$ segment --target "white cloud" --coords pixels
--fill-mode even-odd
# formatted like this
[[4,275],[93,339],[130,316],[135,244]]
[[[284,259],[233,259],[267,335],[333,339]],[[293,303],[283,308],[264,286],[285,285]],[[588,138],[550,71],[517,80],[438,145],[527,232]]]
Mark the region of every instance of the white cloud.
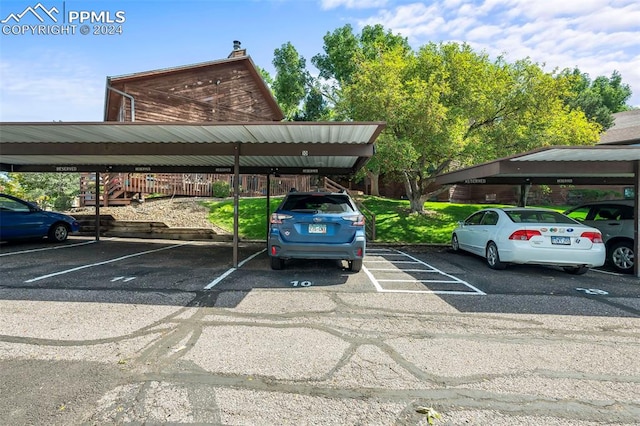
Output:
[[502,34],[504,30],[500,27],[495,25],[481,25],[467,32],[467,36],[471,39],[478,40],[489,40],[493,38]]
[[[586,31],[603,31],[607,32],[628,30],[637,32],[640,28],[640,7],[636,4],[617,9],[607,7],[592,14],[581,17],[580,21],[576,23],[580,28]],[[637,39],[634,41],[636,44],[640,43]]]
[[99,77],[83,64],[79,63],[72,58],[59,52],[38,52],[40,60],[36,62],[29,59],[3,58],[0,68],[0,77],[3,81],[0,91],[2,110],[0,110],[0,121],[101,121],[103,116],[96,116],[95,112],[102,110],[104,95],[104,76]]
[[631,105],[640,106],[640,14],[640,3],[635,0],[593,0],[573,1],[551,0],[443,0],[434,2],[418,2],[380,10],[373,16],[357,22],[361,26],[379,23],[394,32],[398,32],[407,37],[415,48],[432,41],[464,41],[480,51],[485,51],[494,57],[503,54],[510,61],[527,58],[544,66],[548,70],[577,67],[594,78],[600,75],[610,76],[614,70],[620,71],[624,83],[629,84],[634,92],[632,99],[628,101]]
[[387,4],[387,0],[321,0],[321,8],[325,10],[336,9],[334,8],[344,7],[348,9],[363,9],[383,7]]
[[573,1],[551,0],[538,0],[534,1],[526,0],[510,0],[507,4],[511,9],[530,19],[547,19],[566,16],[574,16],[594,13],[599,11],[606,7],[610,2],[607,0],[587,0]]
[[[476,25],[479,23],[474,17],[458,17],[447,22],[443,22],[442,28],[450,35],[455,38],[460,38]],[[443,21],[443,18],[438,18]]]
[[403,5],[391,10],[381,10],[378,15],[370,18],[358,21],[358,24],[361,28],[367,25],[381,24],[386,28],[391,29],[393,33],[399,33],[410,39],[424,37],[437,33],[441,26],[445,24],[444,18],[439,15],[438,8],[436,4],[429,6],[423,3],[412,3],[414,4]]

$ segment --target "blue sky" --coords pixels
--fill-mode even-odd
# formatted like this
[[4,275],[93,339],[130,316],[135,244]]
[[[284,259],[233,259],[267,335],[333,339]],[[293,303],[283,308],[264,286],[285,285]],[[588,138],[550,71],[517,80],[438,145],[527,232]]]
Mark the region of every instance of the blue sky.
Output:
[[[429,42],[451,41],[466,42],[479,51],[485,51],[494,57],[501,54],[511,61],[528,57],[540,64],[548,71],[576,66],[594,78],[618,70],[634,92],[630,104],[640,106],[640,2],[633,0],[440,0],[433,1],[377,0],[248,0],[174,1],[168,0],[112,1],[42,0],[1,0],[0,8],[0,28],[0,121],[102,121],[106,77],[226,58],[232,49],[232,40],[239,40],[257,65],[273,73],[273,50],[290,41],[311,67],[311,57],[322,52],[323,35],[349,23],[358,33],[364,25],[379,24],[406,37],[415,49]],[[75,25],[75,33],[59,35],[33,34],[28,25],[43,24],[47,31],[53,31],[53,26]],[[94,35],[93,30],[110,29],[121,29],[122,34]],[[42,23],[30,12],[19,17],[29,7],[38,10]],[[89,20],[79,23],[80,12],[88,12]],[[90,33],[86,35],[80,33],[83,24],[88,24]],[[44,14],[43,10],[49,11],[56,21]]]

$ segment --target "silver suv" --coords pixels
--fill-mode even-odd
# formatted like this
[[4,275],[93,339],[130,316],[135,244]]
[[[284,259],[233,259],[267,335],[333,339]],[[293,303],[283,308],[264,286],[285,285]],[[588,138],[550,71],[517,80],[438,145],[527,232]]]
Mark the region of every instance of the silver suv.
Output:
[[606,245],[608,262],[619,272],[632,273],[634,262],[633,242],[634,234],[634,200],[618,200],[616,201],[603,201],[584,204],[566,211],[566,215],[598,229],[602,232],[604,242]]

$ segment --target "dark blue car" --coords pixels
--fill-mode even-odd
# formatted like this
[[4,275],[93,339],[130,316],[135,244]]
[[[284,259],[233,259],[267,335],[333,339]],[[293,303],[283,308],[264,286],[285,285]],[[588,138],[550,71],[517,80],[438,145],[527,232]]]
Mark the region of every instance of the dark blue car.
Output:
[[278,208],[272,215],[268,240],[268,247],[272,269],[282,269],[287,259],[326,259],[347,260],[350,270],[356,272],[361,269],[366,247],[365,218],[347,193],[315,192],[292,192],[287,194]]
[[30,239],[47,237],[50,241],[61,242],[66,240],[69,234],[74,233],[79,231],[79,223],[71,216],[64,214],[55,212],[45,211],[34,204],[6,194],[0,194],[0,241]]

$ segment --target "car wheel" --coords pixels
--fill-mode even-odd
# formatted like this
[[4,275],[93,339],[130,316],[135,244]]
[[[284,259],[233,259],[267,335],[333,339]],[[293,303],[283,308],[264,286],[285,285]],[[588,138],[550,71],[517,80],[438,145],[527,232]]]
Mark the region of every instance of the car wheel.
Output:
[[283,269],[284,265],[284,260],[276,257],[270,257],[270,261],[271,269],[275,270],[279,270]]
[[349,270],[355,272],[359,272],[361,269],[363,264],[363,260],[361,259],[356,259],[348,262],[349,266]]
[[68,236],[68,229],[66,225],[61,223],[55,223],[50,229],[48,235],[49,240],[57,242],[62,242],[66,240]]
[[500,261],[498,249],[494,242],[489,242],[486,249],[486,261],[489,267],[497,270],[501,270],[506,268],[506,264]]
[[582,275],[586,273],[589,269],[589,267],[583,266],[578,266],[574,267],[563,267],[563,270],[568,273],[574,275]]
[[458,238],[456,234],[453,234],[451,240],[451,249],[452,247],[453,252],[459,252],[460,249],[459,244]]
[[609,255],[609,259],[614,268],[620,272],[629,273],[632,271],[634,264],[634,255],[633,248],[631,243],[626,241],[622,241],[612,245],[610,251]]

